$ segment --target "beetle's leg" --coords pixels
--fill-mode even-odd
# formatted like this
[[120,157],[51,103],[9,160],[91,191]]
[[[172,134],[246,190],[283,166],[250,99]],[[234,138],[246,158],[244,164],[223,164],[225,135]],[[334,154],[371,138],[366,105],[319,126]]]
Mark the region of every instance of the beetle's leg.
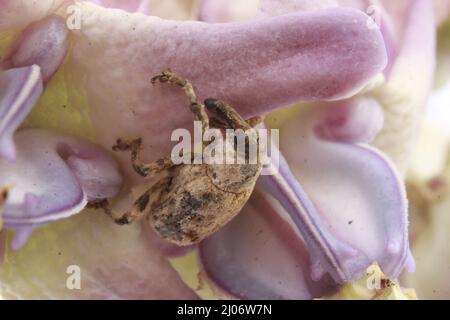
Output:
[[194,89],[192,85],[189,81],[178,76],[169,69],[160,74],[155,76],[151,79],[152,84],[155,84],[157,80],[161,83],[168,83],[177,85],[181,87],[184,91],[189,101],[191,110],[194,115],[194,120],[203,122],[202,123],[203,132],[209,128],[209,119],[208,115],[205,110],[205,106],[201,103],[197,101],[197,97]]
[[147,176],[157,174],[161,172],[169,169],[175,166],[176,166],[169,157],[165,157],[157,160],[151,163],[145,165],[147,170]]
[[163,158],[151,163],[143,163],[140,159],[139,155],[141,150],[142,139],[139,138],[134,140],[128,141],[122,139],[118,139],[115,145],[111,148],[115,151],[131,151],[131,160],[133,168],[140,176],[146,177],[151,174],[155,174],[162,171],[174,166],[173,162],[168,158]]
[[128,140],[118,138],[115,144],[112,148],[113,151],[131,151],[131,162],[134,170],[140,175],[144,177],[147,176],[148,172],[147,166],[140,159],[139,155],[142,148],[142,139],[140,138],[128,141]]
[[112,218],[114,222],[120,225],[126,225],[131,223],[137,219],[145,215],[149,206],[151,196],[158,196],[160,191],[169,186],[173,177],[165,177],[152,186],[140,196],[133,204],[132,208],[118,217],[111,209],[109,201],[107,199],[103,199],[98,201],[89,203],[88,207],[96,209],[102,209],[106,214]]

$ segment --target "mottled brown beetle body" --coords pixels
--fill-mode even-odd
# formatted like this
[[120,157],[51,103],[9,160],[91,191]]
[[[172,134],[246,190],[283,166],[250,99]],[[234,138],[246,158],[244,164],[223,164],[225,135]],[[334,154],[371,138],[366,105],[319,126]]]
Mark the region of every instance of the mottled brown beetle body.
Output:
[[[159,200],[152,205],[148,218],[151,225],[163,238],[181,245],[187,245],[195,243],[209,236],[227,223],[238,214],[252,193],[259,171],[253,177],[248,177],[246,183],[250,186],[238,192],[230,192],[219,188],[208,173],[214,172],[209,165],[204,164],[200,165],[181,165],[176,168],[167,189],[162,191]],[[222,165],[224,170],[231,165]]]
[[[132,209],[118,218],[112,213],[106,200],[92,205],[103,208],[117,223],[122,225],[130,223],[140,216],[146,216],[151,226],[162,238],[179,245],[190,245],[198,242],[209,236],[222,227],[238,214],[249,198],[262,169],[261,161],[251,160],[247,149],[243,155],[236,151],[237,158],[244,159],[243,164],[212,164],[203,158],[203,164],[184,164],[176,165],[168,158],[161,159],[153,163],[145,164],[140,161],[138,156],[141,147],[141,139],[126,141],[119,139],[112,150],[131,151],[131,158],[133,167],[138,174],[146,177],[163,172],[167,173],[163,177],[140,196],[134,203]],[[183,88],[190,102],[190,107],[195,120],[202,122],[203,132],[209,128],[210,119],[205,110],[205,106],[215,117],[211,118],[211,124],[220,129],[240,129],[247,134],[245,143],[254,143],[258,147],[258,136],[255,130],[250,130],[258,122],[263,119],[257,118],[246,121],[231,107],[219,100],[213,99],[206,99],[204,104],[197,102],[195,93],[191,84],[168,70],[153,78],[151,82],[172,83]],[[260,153],[258,149],[257,159]]]

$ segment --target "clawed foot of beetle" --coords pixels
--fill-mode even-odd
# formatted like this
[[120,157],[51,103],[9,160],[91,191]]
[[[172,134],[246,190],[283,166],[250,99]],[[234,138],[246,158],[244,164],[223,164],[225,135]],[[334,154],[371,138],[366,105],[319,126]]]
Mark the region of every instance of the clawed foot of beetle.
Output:
[[87,204],[87,208],[89,208],[99,210],[103,210],[105,214],[111,218],[116,224],[121,225],[126,225],[131,223],[135,220],[135,216],[131,217],[130,213],[128,212],[122,215],[118,218],[115,218],[115,216],[112,211],[110,207],[109,201],[106,199],[103,199],[99,200],[90,202]]
[[167,69],[159,74],[152,77],[151,82],[153,84],[154,84],[158,81],[161,83],[173,83],[178,85],[183,86],[185,85],[187,81],[179,77],[169,69]]
[[145,177],[149,174],[149,170],[148,165],[142,162],[139,158],[139,154],[141,150],[142,141],[141,137],[130,141],[118,138],[116,144],[111,148],[115,151],[131,151],[131,162],[134,169],[139,175]]
[[167,83],[176,85],[182,88],[185,94],[189,101],[189,105],[192,112],[194,116],[194,120],[203,122],[202,123],[203,132],[209,128],[209,118],[205,110],[205,106],[201,102],[197,101],[196,93],[191,83],[185,79],[180,77],[169,69],[155,76],[151,80],[152,84],[154,84],[158,81],[161,83]]
[[141,137],[130,141],[128,141],[120,138],[116,140],[116,143],[112,148],[113,151],[131,151],[135,150],[137,151],[141,149],[142,141]]

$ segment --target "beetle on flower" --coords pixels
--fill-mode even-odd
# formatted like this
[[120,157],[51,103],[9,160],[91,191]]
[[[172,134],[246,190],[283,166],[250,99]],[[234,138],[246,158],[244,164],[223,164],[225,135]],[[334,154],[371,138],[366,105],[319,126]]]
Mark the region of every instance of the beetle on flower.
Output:
[[[162,6],[157,0],[147,7],[146,1],[96,1],[78,3],[82,20],[80,30],[67,30],[64,18],[69,0],[31,2],[4,0],[0,2],[0,47],[3,58],[0,84],[0,186],[12,186],[3,212],[4,229],[16,230],[11,245],[19,251],[6,250],[6,258],[0,271],[0,291],[4,297],[111,298],[194,298],[198,295],[180,279],[191,267],[176,271],[164,257],[186,254],[186,249],[182,250],[161,240],[145,223],[119,228],[106,216],[85,208],[87,203],[110,197],[115,212],[127,208],[156,181],[144,181],[133,169],[126,154],[108,152],[118,137],[142,137],[142,157],[147,163],[162,158],[171,151],[170,133],[177,128],[190,128],[190,111],[185,106],[183,94],[174,88],[149,87],[151,76],[169,67],[195,84],[200,100],[212,95],[228,102],[245,119],[265,115],[295,103],[315,102],[303,108],[282,129],[280,169],[277,175],[260,177],[255,192],[237,217],[209,238],[190,248],[199,258],[201,273],[220,293],[236,298],[312,299],[331,293],[343,284],[358,280],[375,261],[389,278],[397,278],[406,266],[414,269],[408,239],[407,201],[400,171],[406,161],[394,153],[410,135],[391,135],[390,101],[404,101],[388,97],[396,94],[395,84],[403,73],[402,67],[409,58],[418,58],[423,81],[430,81],[432,67],[421,62],[434,59],[434,32],[433,9],[429,1],[410,0],[401,15],[405,24],[419,12],[428,16],[420,27],[425,42],[423,56],[409,55],[416,32],[407,28],[367,28],[367,15],[359,9],[340,6],[334,1],[325,1],[318,6],[310,1],[260,1],[258,18],[249,17],[248,21],[222,23],[168,20],[142,14],[149,13],[157,15]],[[74,260],[85,270],[84,289],[76,294],[62,290],[65,274],[58,274],[54,268]],[[425,84],[410,110],[412,128],[427,92]],[[213,6],[202,0],[199,17],[214,17]],[[368,145],[382,129],[376,141],[389,156]],[[39,268],[27,268],[31,262],[42,261]],[[25,272],[27,283],[14,280]],[[386,137],[397,137],[390,146]],[[182,8],[177,1],[167,1]],[[117,6],[124,10],[104,8]],[[393,21],[387,14],[386,23]]]

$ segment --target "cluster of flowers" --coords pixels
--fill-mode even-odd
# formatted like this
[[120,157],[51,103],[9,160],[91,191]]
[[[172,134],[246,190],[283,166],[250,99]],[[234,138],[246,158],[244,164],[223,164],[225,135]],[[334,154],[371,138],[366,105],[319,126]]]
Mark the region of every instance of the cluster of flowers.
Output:
[[[0,294],[5,297],[110,298],[137,298],[154,299],[211,297],[205,288],[212,287],[215,295],[237,298],[276,299],[311,299],[333,294],[364,276],[367,269],[376,262],[387,277],[397,279],[405,269],[413,272],[415,265],[410,249],[408,231],[408,204],[404,182],[428,96],[432,92],[436,59],[436,31],[449,14],[450,1],[410,0],[395,1],[291,0],[263,0],[143,1],[0,0],[0,188],[6,190],[0,213]],[[239,215],[219,231],[196,246],[181,249],[158,238],[145,221],[125,227],[115,226],[107,216],[85,208],[88,202],[109,198],[117,208],[127,208],[142,186],[150,183],[134,173],[127,155],[109,152],[118,138],[143,138],[142,156],[148,163],[171,153],[170,135],[177,128],[192,128],[191,114],[180,91],[149,85],[152,76],[169,67],[193,83],[200,98],[214,97],[230,103],[245,118],[267,114],[267,127],[280,129],[279,171],[273,175],[261,176],[252,197]],[[83,271],[83,290],[66,289],[66,266],[77,264]],[[79,18],[79,28],[69,28],[68,19]],[[203,290],[196,290],[198,271]]]

